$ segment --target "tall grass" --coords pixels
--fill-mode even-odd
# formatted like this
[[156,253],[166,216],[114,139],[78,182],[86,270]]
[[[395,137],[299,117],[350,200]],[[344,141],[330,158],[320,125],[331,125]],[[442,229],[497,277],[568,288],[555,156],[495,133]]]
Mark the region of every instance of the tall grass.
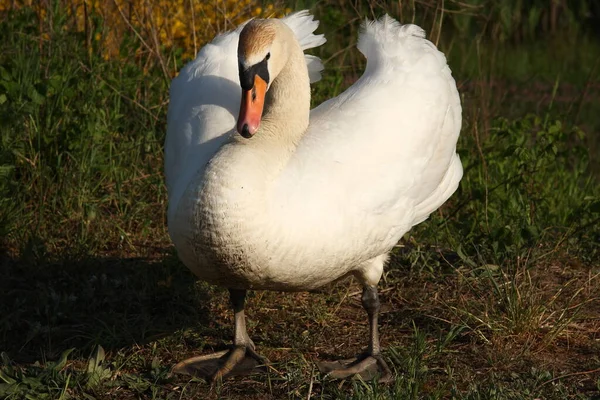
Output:
[[[161,210],[164,203],[160,159],[168,85],[160,69],[145,70],[143,63],[131,58],[105,60],[100,49],[90,52],[84,45],[85,39],[80,33],[63,30],[64,15],[56,14],[47,37],[40,34],[37,16],[31,9],[23,9],[13,13],[0,24],[0,30],[3,38],[0,73],[2,127],[0,152],[2,163],[1,201],[4,206],[1,211],[3,243],[12,250],[38,257],[66,248],[82,254],[104,250],[109,246],[127,246],[129,233],[162,228]],[[160,216],[155,219],[142,216]]]

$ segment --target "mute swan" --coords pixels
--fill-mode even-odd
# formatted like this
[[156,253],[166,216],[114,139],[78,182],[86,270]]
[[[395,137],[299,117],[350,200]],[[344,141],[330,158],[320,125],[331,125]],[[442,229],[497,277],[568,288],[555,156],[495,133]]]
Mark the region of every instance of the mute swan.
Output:
[[322,368],[336,379],[364,372],[376,365],[384,381],[391,379],[391,371],[381,356],[378,334],[378,313],[380,305],[376,288],[389,252],[411,227],[423,221],[454,193],[462,176],[462,167],[455,149],[461,125],[461,104],[454,80],[443,56],[416,25],[401,25],[387,15],[377,21],[365,23],[357,45],[368,61],[362,77],[345,92],[310,111],[310,81],[319,80],[322,66],[318,58],[303,54],[303,50],[321,45],[326,39],[313,33],[318,24],[306,10],[280,19],[257,19],[214,39],[172,82],[165,150],[165,171],[169,197],[168,228],[180,258],[200,279],[228,288],[235,313],[233,351],[181,361],[174,372],[204,375],[213,379],[225,377],[252,360],[263,363],[245,329],[244,303],[247,290],[305,291],[314,289],[352,273],[363,285],[362,303],[369,317],[370,331],[368,351],[352,365]]

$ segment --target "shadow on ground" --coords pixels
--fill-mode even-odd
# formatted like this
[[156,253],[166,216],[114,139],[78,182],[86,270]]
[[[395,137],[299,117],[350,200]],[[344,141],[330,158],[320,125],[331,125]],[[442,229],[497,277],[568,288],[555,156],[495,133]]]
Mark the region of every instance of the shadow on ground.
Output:
[[96,258],[47,264],[13,259],[0,255],[0,340],[0,351],[6,352],[13,361],[25,363],[45,359],[55,359],[66,349],[74,347],[87,352],[96,344],[100,344],[107,350],[120,348],[128,345],[143,344],[182,329],[205,325],[209,320],[209,295],[188,270],[172,254],[159,259],[127,258]]
[[[0,352],[4,352],[17,364],[56,359],[67,349],[76,348],[84,358],[98,344],[108,351],[146,344],[180,331],[182,339],[171,343],[182,343],[187,351],[199,352],[223,349],[231,340],[231,313],[224,294],[215,300],[209,286],[198,282],[194,275],[182,265],[173,252],[148,258],[125,258],[113,257],[47,262],[31,259],[16,259],[0,254]],[[286,294],[277,292],[250,292],[248,300],[249,323],[253,326],[250,333],[257,344],[263,347],[290,347],[290,343],[296,343],[295,350],[314,352],[317,347],[325,358],[339,358],[340,354],[325,344],[338,338],[343,327],[331,321],[332,313],[338,313],[343,325],[352,326],[351,333],[339,344],[345,344],[344,356],[353,356],[366,348],[368,327],[366,315],[360,303],[360,285],[348,278],[313,293]],[[411,312],[390,297],[393,291],[382,294],[384,306],[381,323],[383,330],[410,330]],[[311,330],[314,320],[323,318],[329,321],[322,329]],[[398,268],[398,256],[394,254],[391,268]],[[423,324],[424,329],[440,330],[437,325]],[[354,296],[345,298],[350,290]],[[290,320],[289,313],[298,315]],[[302,334],[311,331],[308,338]]]

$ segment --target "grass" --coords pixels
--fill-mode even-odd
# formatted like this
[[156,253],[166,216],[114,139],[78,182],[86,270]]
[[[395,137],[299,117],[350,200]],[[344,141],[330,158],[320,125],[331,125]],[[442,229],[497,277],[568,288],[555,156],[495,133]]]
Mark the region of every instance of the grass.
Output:
[[364,62],[353,46],[360,18],[386,12],[423,25],[446,54],[463,98],[463,130],[458,148],[466,171],[458,191],[444,207],[408,234],[395,250],[380,286],[382,303],[381,328],[385,354],[398,377],[389,387],[359,380],[331,381],[317,373],[314,361],[358,354],[366,345],[367,321],[360,303],[360,287],[350,279],[311,293],[252,292],[247,309],[250,336],[273,364],[269,374],[242,378],[214,386],[168,373],[176,361],[195,354],[223,349],[231,342],[232,318],[225,291],[197,281],[178,261],[165,227],[166,194],[162,175],[162,146],[170,75],[180,68],[189,49],[152,47],[153,53],[131,32],[125,31],[117,56],[107,57],[103,48],[85,35],[107,29],[99,15],[89,20],[91,30],[66,29],[71,17],[54,1],[51,17],[40,20],[36,11],[26,7],[0,19],[0,165],[0,399],[191,399],[195,398],[446,399],[600,399],[600,133],[598,78],[600,74],[600,45],[585,17],[598,11],[583,10],[580,18],[571,18],[576,8],[595,5],[585,1],[566,11],[567,2],[552,2],[560,11],[554,24],[545,1],[518,3],[539,8],[539,20],[507,26],[500,16],[523,14],[515,6],[502,11],[464,2],[326,2],[286,4],[294,9],[312,6],[329,41],[317,54],[327,61],[323,79],[312,91],[315,104],[342,91],[358,77]]

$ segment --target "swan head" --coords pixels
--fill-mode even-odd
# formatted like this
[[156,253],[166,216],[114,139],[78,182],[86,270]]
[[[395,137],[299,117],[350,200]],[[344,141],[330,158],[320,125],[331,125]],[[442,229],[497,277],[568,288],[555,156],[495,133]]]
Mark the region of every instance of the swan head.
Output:
[[240,83],[242,90],[242,94],[239,117],[237,123],[237,130],[243,137],[248,138],[252,137],[258,129],[260,124],[267,90],[286,64],[288,56],[288,36],[293,34],[285,24],[276,19],[255,19],[246,24],[240,34],[238,46],[238,62]]

